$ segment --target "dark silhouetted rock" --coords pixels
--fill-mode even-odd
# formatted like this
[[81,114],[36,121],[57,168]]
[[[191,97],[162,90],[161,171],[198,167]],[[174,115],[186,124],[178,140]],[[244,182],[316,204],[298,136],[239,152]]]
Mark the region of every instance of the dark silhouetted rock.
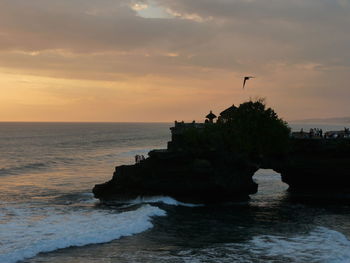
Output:
[[95,186],[93,190],[95,197],[105,201],[112,200],[129,200],[141,196],[171,196],[181,201],[200,202],[207,202],[227,200],[235,200],[247,198],[249,194],[257,193],[257,184],[251,179],[258,168],[254,163],[250,163],[236,156],[215,152],[207,152],[206,155],[193,155],[183,152],[171,152],[154,150],[149,153],[150,157],[143,161],[134,165],[122,166],[116,167],[112,180],[106,183]]
[[282,180],[290,186],[290,190],[296,192],[346,192],[350,193],[350,139],[324,139],[302,138],[296,139],[290,136],[290,130],[287,124],[270,108],[266,108],[264,102],[260,101],[243,103],[238,108],[233,106],[226,110],[218,123],[191,123],[175,122],[175,126],[171,128],[172,136],[172,141],[168,143],[168,149],[151,151],[148,158],[133,165],[123,165],[117,167],[111,180],[103,184],[96,185],[93,190],[95,197],[103,201],[117,200],[122,201],[128,200],[141,196],[170,196],[182,201],[197,202],[208,202],[241,200],[257,192],[257,184],[251,179],[259,168],[272,169],[281,174]]

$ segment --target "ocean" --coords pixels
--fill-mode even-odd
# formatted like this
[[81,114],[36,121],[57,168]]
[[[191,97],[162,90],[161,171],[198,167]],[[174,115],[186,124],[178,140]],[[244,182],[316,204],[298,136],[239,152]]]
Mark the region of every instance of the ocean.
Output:
[[[169,263],[258,262],[350,262],[350,200],[324,200],[307,196],[297,198],[287,192],[288,186],[281,181],[280,175],[271,170],[259,170],[254,176],[260,190],[247,201],[204,205],[182,203],[165,196],[131,200],[123,205],[107,206],[94,199],[91,190],[95,184],[111,179],[115,166],[123,164],[133,164],[135,154],[147,155],[148,150],[165,147],[170,138],[169,123],[0,123],[0,263],[24,263],[93,263],[97,262],[120,263],[135,262],[150,263],[165,262]],[[344,125],[331,125],[293,124],[294,129],[317,127],[326,130],[342,129]]]

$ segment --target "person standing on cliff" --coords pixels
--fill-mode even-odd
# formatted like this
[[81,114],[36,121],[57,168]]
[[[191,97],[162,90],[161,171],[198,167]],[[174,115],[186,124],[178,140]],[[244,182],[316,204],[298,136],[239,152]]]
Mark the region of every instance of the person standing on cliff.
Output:
[[309,133],[309,137],[312,138],[314,135],[314,129],[311,128]]

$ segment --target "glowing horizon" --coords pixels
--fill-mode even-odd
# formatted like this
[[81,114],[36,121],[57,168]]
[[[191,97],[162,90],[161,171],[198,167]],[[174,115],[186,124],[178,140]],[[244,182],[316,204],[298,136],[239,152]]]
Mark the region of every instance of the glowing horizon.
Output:
[[[261,97],[266,98],[268,106],[273,108],[279,116],[288,121],[293,120],[350,116],[350,109],[348,105],[350,76],[349,72],[350,38],[348,32],[350,2],[346,0],[330,2],[312,0],[307,3],[269,0],[235,1],[218,0],[214,5],[211,1],[162,0],[142,1],[121,0],[117,1],[105,0],[63,0],[58,3],[42,0],[5,0],[0,3],[0,121],[53,122],[171,122],[175,120],[199,121],[211,110],[218,113],[233,104],[237,105],[251,98]],[[252,74],[258,78],[249,81],[245,90],[242,89],[242,77]]]

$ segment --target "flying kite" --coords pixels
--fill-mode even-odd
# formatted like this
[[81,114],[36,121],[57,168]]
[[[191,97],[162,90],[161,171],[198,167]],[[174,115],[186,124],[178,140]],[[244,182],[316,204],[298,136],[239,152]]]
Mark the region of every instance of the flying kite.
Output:
[[243,82],[243,90],[246,84],[246,81],[251,79],[252,78],[256,78],[252,76],[245,76]]

